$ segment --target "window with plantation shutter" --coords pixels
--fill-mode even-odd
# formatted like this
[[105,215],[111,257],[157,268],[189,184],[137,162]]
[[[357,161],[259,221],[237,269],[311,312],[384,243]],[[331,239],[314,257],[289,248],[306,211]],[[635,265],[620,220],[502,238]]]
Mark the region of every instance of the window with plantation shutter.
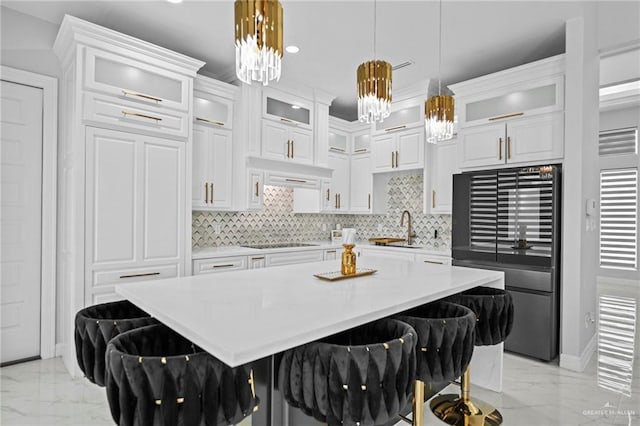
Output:
[[607,268],[637,270],[638,212],[638,173],[637,168],[627,168],[625,169],[609,169],[600,171],[600,267]]
[[623,129],[618,129],[600,132],[599,137],[599,155],[602,156],[614,155],[631,154],[637,153],[637,128],[627,128]]

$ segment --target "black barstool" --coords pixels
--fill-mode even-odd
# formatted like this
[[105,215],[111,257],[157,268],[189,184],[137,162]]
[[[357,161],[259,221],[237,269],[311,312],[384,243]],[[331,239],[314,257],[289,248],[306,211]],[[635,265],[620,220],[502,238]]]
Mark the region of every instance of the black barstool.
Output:
[[[505,290],[485,287],[477,287],[446,299],[452,302],[466,306],[476,313],[477,319],[475,330],[475,346],[481,346],[495,345],[505,341],[511,331],[513,324],[514,307],[512,297],[509,292]],[[479,425],[496,426],[501,424],[503,420],[502,416],[496,408],[482,401],[470,398],[470,372],[468,367],[461,378],[461,395],[442,395],[433,399],[431,403],[431,409],[435,415],[450,425]]]
[[232,368],[203,351],[188,340],[162,324],[156,324],[123,333],[111,340],[107,346],[106,392],[113,420],[121,426],[146,425],[231,425],[239,422],[257,409],[259,401],[255,394],[253,371],[250,365]]
[[411,325],[417,333],[417,364],[414,397],[413,424],[422,426],[424,422],[424,409],[425,383],[438,383],[454,381],[461,376],[471,359],[474,347],[474,329],[476,321],[474,313],[466,307],[451,303],[439,301],[415,308],[400,314],[396,318]]
[[306,414],[330,425],[382,425],[396,417],[408,402],[411,395],[415,369],[415,332],[408,324],[392,319],[383,319],[339,334],[286,351],[281,360],[278,372],[278,384],[285,400],[291,405],[300,409]]
[[100,386],[105,386],[105,354],[107,343],[113,338],[121,333],[132,329],[157,323],[155,319],[151,318],[147,313],[128,301],[113,302],[95,305],[80,310],[75,316],[75,337],[76,355],[79,366],[88,380]]

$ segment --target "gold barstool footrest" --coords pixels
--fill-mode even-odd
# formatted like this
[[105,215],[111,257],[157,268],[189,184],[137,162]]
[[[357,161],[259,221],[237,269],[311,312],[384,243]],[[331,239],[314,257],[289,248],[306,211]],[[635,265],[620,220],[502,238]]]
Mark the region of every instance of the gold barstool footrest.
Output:
[[485,402],[476,400],[465,402],[457,395],[452,394],[441,395],[432,399],[430,407],[435,416],[444,422],[449,425],[464,426],[497,426],[501,425],[503,420],[501,415],[498,410]]

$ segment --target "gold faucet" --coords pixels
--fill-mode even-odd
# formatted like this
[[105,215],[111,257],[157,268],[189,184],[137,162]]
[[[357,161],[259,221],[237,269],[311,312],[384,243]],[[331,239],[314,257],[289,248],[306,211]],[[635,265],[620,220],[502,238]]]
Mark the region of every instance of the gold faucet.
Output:
[[413,238],[415,238],[417,234],[413,231],[412,226],[412,220],[410,212],[408,210],[404,210],[401,215],[401,219],[400,226],[404,226],[404,220],[405,214],[406,214],[408,218],[407,235],[407,245],[412,245],[413,243]]

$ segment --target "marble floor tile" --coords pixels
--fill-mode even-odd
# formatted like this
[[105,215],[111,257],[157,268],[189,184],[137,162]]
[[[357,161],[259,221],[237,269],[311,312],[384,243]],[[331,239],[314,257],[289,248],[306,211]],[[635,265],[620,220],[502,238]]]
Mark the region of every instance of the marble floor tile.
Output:
[[[561,369],[554,363],[544,363],[505,353],[503,393],[496,393],[472,386],[472,395],[498,407],[504,417],[506,426],[571,426],[586,425],[601,426],[618,425],[623,426],[640,425],[640,368],[634,368],[634,373],[631,398],[598,388],[596,381],[596,362],[595,355],[584,373],[579,373]],[[22,363],[0,369],[0,391],[1,405],[0,422],[1,426],[24,425],[87,425],[96,426],[113,424],[109,412],[104,388],[94,385],[85,379],[71,379],[59,358]],[[442,424],[428,411],[424,425]],[[456,393],[457,389],[451,385],[442,393]],[[638,367],[640,359],[636,359],[634,367]]]

